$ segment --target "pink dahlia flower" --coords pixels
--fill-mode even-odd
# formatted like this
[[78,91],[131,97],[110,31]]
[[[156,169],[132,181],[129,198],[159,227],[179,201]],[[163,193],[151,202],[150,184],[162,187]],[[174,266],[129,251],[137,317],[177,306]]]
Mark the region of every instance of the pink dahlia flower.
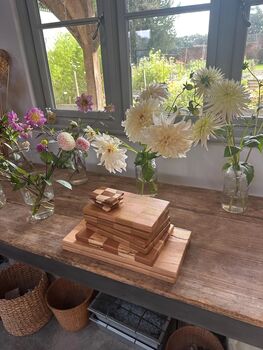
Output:
[[33,130],[29,125],[25,124],[21,124],[23,123],[20,124],[23,130],[20,131],[20,137],[26,140],[32,137],[32,130]]
[[43,111],[38,108],[34,107],[29,110],[24,118],[27,124],[33,127],[39,127],[45,124],[47,120],[44,115]]
[[93,102],[92,101],[92,96],[84,93],[81,94],[81,95],[77,97],[75,103],[77,104],[78,108],[78,110],[86,113],[90,111],[92,111]]
[[83,137],[79,137],[78,139],[77,137],[76,144],[76,148],[82,151],[87,152],[89,150],[90,146],[90,142]]
[[19,124],[19,119],[17,115],[14,111],[12,111],[7,113],[8,121],[9,125],[14,131],[23,132],[23,126],[20,122]]
[[59,148],[60,148],[65,151],[70,151],[74,149],[76,145],[76,143],[72,135],[67,132],[62,132],[58,134],[57,139]]
[[37,144],[36,148],[37,152],[41,153],[42,152],[46,151],[47,150],[47,146],[40,143],[41,144]]

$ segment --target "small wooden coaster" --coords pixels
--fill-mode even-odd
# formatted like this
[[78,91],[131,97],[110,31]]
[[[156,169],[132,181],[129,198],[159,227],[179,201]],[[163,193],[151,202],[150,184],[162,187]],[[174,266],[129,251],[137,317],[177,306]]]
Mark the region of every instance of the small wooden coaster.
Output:
[[96,205],[105,211],[108,212],[117,207],[122,203],[124,193],[121,191],[114,189],[106,187],[101,187],[91,192],[89,195],[95,205]]

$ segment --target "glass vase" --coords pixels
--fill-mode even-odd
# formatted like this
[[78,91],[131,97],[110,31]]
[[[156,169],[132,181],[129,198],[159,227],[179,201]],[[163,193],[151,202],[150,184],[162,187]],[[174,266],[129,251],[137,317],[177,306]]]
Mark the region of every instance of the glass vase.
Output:
[[6,197],[2,187],[0,183],[0,209],[4,207],[6,203]]
[[84,152],[80,151],[75,151],[77,152],[74,152],[72,161],[75,168],[70,171],[70,175],[68,180],[71,184],[73,186],[80,185],[85,183],[88,181],[86,165],[86,158]]
[[224,177],[224,182],[222,198],[222,208],[226,211],[232,213],[241,214],[245,211],[247,207],[248,197],[248,184],[246,174],[242,170],[235,170],[231,165],[226,171]]
[[54,214],[54,193],[52,185],[48,185],[44,182],[39,192],[35,192],[34,188],[30,187],[26,187],[21,189],[21,191],[24,201],[30,208],[30,215],[28,219],[29,222],[36,222],[40,220],[46,219]]
[[157,193],[158,189],[157,182],[157,172],[155,159],[153,159],[146,162],[142,165],[135,165],[136,181],[137,193],[141,195],[152,196],[154,197]]

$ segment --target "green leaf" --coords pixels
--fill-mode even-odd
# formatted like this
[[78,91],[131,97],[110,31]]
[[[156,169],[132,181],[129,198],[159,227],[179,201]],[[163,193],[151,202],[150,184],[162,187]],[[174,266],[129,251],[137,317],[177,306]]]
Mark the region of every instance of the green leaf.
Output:
[[46,152],[42,152],[41,151],[40,156],[41,159],[44,163],[49,164],[53,161],[53,155],[51,153],[44,151]]
[[53,185],[52,184],[51,180],[45,179],[44,178],[44,182],[49,186]]
[[154,170],[151,164],[152,163],[147,162],[147,163],[143,165],[142,169],[142,173],[143,177],[146,182],[150,182],[152,179],[154,174]]
[[72,185],[68,182],[64,180],[56,180],[56,182],[60,184],[66,188],[72,190]]
[[224,151],[224,157],[231,157],[235,155],[241,151],[241,148],[236,146],[226,146],[226,147]]
[[241,163],[241,167],[246,175],[247,180],[248,184],[249,185],[252,181],[254,177],[254,168],[251,164],[247,163],[243,162],[245,163]]
[[231,163],[225,163],[222,168],[222,170],[227,170],[230,166],[231,168]]
[[16,183],[13,187],[14,192],[15,191],[20,189],[24,187],[25,185],[26,184],[22,182],[18,182],[20,183]]

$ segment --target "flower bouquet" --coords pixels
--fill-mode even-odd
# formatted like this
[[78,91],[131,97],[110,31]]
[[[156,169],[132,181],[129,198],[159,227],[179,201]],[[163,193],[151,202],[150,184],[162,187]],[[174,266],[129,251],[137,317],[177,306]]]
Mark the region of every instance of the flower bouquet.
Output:
[[[89,142],[80,136],[75,140],[72,134],[66,131],[56,132],[45,125],[47,121],[42,111],[37,108],[31,108],[21,121],[15,112],[9,112],[0,119],[0,126],[5,146],[9,148],[10,152],[8,157],[0,152],[0,174],[9,180],[13,186],[13,190],[21,190],[25,203],[31,207],[31,212],[30,221],[33,222],[37,220],[45,219],[54,213],[54,194],[52,184],[55,169],[60,168],[72,168],[71,158],[73,153],[79,150],[87,151],[89,147]],[[21,159],[21,155],[25,159],[24,153],[31,148],[30,138],[32,137],[32,133],[38,131],[37,137],[41,137],[41,141],[37,144],[36,149],[44,165],[45,170],[40,172],[30,163],[30,170],[26,164],[16,162]],[[57,182],[67,188],[72,190],[71,183],[62,179],[58,179]],[[57,146],[54,152],[52,143],[56,143]],[[14,153],[16,157],[10,158]]]
[[[224,79],[223,75],[218,69],[212,68],[203,68],[190,75],[190,83],[186,83],[183,88],[182,92],[189,90],[193,91],[193,97],[189,102],[187,108],[189,115],[194,116],[193,120],[192,133],[193,141],[195,145],[199,143],[207,149],[207,141],[212,137],[220,137],[225,143],[224,156],[227,160],[223,167],[225,173],[222,206],[225,211],[236,213],[243,213],[247,205],[248,191],[248,187],[254,176],[254,167],[248,162],[253,149],[258,149],[261,153],[263,149],[263,136],[262,132],[263,124],[259,117],[262,109],[261,98],[261,91],[263,86],[263,82],[257,78],[247,63],[245,63],[243,69],[248,71],[253,77],[257,84],[257,96],[254,100],[256,107],[251,106],[251,97],[248,90],[240,83],[233,80]],[[239,136],[235,130],[241,127],[243,130]],[[178,111],[178,107],[175,103],[174,108]]]

